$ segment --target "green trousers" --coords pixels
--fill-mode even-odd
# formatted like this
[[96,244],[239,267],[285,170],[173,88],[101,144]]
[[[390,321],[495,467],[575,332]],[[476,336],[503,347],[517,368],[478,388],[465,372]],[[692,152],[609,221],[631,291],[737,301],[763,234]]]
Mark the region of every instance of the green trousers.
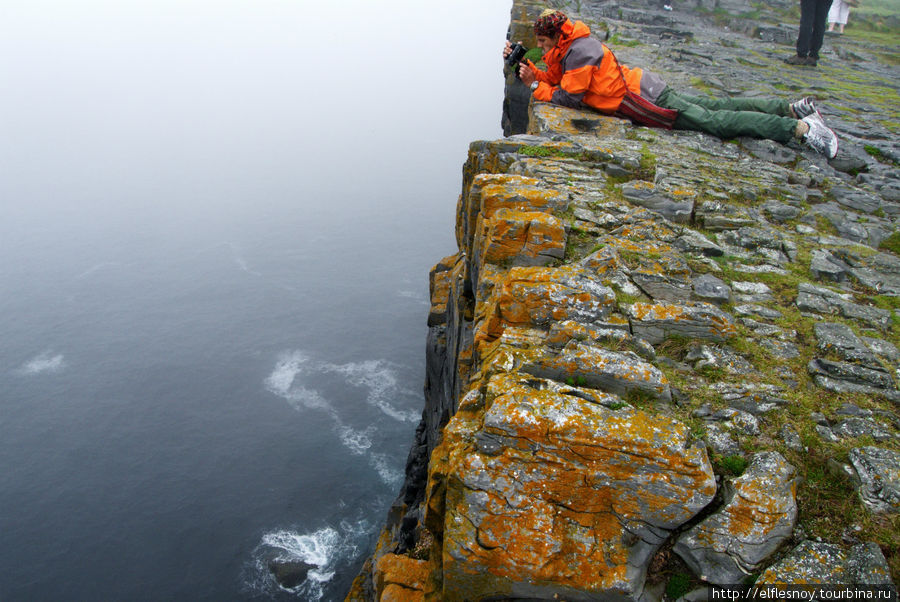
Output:
[[654,103],[664,108],[677,109],[679,113],[674,125],[676,129],[698,130],[725,139],[741,136],[747,136],[769,139],[783,143],[789,142],[794,135],[798,121],[790,116],[789,102],[783,100],[751,98],[722,98],[696,97],[683,94],[666,87]]

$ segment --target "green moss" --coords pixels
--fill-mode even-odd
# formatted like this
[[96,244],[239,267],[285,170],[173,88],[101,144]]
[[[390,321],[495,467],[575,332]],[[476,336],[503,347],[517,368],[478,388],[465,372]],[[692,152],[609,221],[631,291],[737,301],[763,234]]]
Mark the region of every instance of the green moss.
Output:
[[673,601],[680,598],[689,592],[691,587],[691,578],[689,575],[682,573],[674,573],[669,579],[666,584],[665,591],[666,597]]
[[891,311],[896,310],[900,310],[900,297],[881,295],[876,295],[871,297],[871,299],[876,306],[882,309],[886,309]]
[[629,39],[621,37],[620,34],[616,33],[611,36],[608,42],[611,46],[626,47],[634,47],[638,46],[642,44],[639,40],[633,39]]
[[740,476],[746,469],[748,465],[748,461],[743,456],[735,455],[722,457],[718,463],[724,473],[735,476]]
[[524,60],[529,60],[536,64],[539,67],[547,67],[542,62],[543,52],[541,48],[537,47],[536,48],[532,48],[527,51],[524,56]]
[[890,251],[897,254],[900,254],[900,231],[896,231],[885,239],[879,244],[879,248]]

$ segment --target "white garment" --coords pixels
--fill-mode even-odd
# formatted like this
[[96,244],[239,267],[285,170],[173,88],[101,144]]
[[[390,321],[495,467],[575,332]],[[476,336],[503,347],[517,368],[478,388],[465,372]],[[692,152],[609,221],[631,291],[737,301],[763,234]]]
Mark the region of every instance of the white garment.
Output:
[[847,23],[850,10],[850,6],[842,0],[833,0],[829,12],[827,19],[828,23],[836,23],[844,25]]

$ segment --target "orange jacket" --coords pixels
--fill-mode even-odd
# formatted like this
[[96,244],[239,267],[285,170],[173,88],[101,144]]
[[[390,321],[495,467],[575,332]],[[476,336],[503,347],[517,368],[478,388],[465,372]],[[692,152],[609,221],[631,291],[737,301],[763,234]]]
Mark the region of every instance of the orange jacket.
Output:
[[[614,57],[607,47],[598,40],[590,36],[590,29],[583,22],[567,20],[562,27],[562,35],[557,45],[542,57],[548,68],[546,72],[533,68],[539,84],[533,95],[536,100],[577,108],[587,105],[607,114],[615,113],[625,94],[625,87]],[[640,68],[631,69],[622,65],[628,89],[639,95],[642,72]]]

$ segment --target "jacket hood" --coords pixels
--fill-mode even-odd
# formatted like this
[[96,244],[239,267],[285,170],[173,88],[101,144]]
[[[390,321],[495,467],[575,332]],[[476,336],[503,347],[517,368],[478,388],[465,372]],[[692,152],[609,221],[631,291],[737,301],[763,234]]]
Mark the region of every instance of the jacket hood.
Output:
[[547,57],[557,55],[557,60],[561,59],[567,53],[572,42],[576,39],[589,36],[591,32],[588,26],[581,21],[572,21],[568,18],[565,23],[561,26],[561,36],[556,46],[543,56]]

